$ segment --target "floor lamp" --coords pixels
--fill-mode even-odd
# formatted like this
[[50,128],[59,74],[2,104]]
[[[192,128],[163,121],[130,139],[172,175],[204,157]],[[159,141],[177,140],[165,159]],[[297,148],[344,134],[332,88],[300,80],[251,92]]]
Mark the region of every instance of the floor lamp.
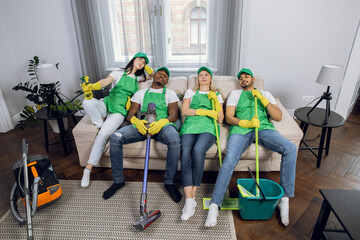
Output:
[[343,67],[338,65],[323,65],[317,78],[316,82],[323,85],[327,86],[327,91],[323,93],[323,94],[318,101],[307,114],[308,115],[311,113],[322,100],[326,100],[325,122],[326,123],[328,123],[328,119],[330,114],[330,101],[332,98],[330,90],[330,86],[341,86],[343,82]]
[[56,89],[56,83],[60,81],[61,77],[59,72],[55,64],[51,64],[47,63],[46,64],[42,64],[38,66],[37,67],[37,77],[39,81],[40,84],[44,87],[47,92],[46,97],[46,102],[48,110],[47,115],[48,113],[48,117],[50,117],[50,106],[52,106],[56,105],[55,98],[56,97],[60,103],[64,104]]

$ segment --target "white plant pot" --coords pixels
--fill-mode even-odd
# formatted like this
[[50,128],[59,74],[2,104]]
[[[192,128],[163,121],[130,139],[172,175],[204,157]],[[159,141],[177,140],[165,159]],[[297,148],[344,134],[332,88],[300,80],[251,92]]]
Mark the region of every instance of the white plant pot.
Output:
[[[59,127],[57,121],[58,120],[48,120],[49,123],[54,133],[60,133]],[[63,118],[63,122],[65,130],[65,132],[68,128],[68,123],[67,118]]]

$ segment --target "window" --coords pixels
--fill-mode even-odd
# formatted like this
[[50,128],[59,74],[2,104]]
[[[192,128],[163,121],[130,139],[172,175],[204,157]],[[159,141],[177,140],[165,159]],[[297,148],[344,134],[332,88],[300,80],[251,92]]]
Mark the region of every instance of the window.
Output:
[[[152,46],[150,28],[150,19],[149,15],[151,7],[151,1],[141,0],[136,1],[130,0],[109,0],[107,6],[108,15],[104,10],[102,18],[104,23],[108,22],[110,26],[108,34],[112,39],[104,46],[106,54],[107,66],[112,67],[121,63],[127,63],[138,51],[145,52],[150,58],[152,55]],[[105,26],[101,26],[104,30]]]
[[101,46],[105,63],[106,69],[110,69],[114,67],[122,66],[129,61],[134,54],[139,51],[145,52],[148,56],[150,61],[150,66],[157,68],[161,66],[167,66],[173,71],[182,71],[186,70],[191,71],[205,65],[214,69],[217,67],[217,54],[218,50],[217,45],[225,45],[226,37],[223,42],[220,42],[217,36],[222,36],[218,34],[220,15],[226,16],[226,13],[220,13],[220,9],[226,9],[218,6],[223,4],[215,0],[109,0],[105,1],[92,1],[95,10],[93,15],[97,15],[92,20],[95,27],[94,32],[99,35],[97,48]]
[[114,55],[115,61],[125,61],[125,56],[130,55],[135,55],[138,51],[142,51],[151,54],[151,44],[149,22],[149,13],[148,9],[149,7],[147,1],[139,1],[124,0],[120,1],[113,1],[112,5],[109,5],[110,9],[114,14],[110,14],[110,22],[112,26],[112,30],[111,32],[114,49]]
[[201,7],[196,7],[191,11],[190,20],[190,42],[191,46],[200,46],[198,47],[200,50],[200,54],[204,54],[205,53],[206,45],[206,35],[207,31],[206,22],[207,18],[205,9]]
[[206,47],[208,33],[207,18],[208,1],[182,0],[184,1],[169,0],[171,1],[165,1],[165,18],[162,19],[164,23],[167,42],[166,45],[166,62],[175,66],[180,64],[189,65],[199,64],[200,65],[206,65],[209,63],[207,57],[208,55]]

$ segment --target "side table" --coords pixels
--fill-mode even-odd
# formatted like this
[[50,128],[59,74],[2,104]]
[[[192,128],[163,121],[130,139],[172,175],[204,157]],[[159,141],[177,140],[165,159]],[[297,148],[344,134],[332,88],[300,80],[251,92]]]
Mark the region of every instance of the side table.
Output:
[[47,153],[49,150],[49,145],[60,143],[60,142],[50,143],[49,144],[48,138],[47,121],[50,120],[57,120],[58,126],[59,126],[61,141],[63,147],[65,155],[66,157],[68,154],[68,152],[66,144],[67,141],[65,127],[64,129],[63,119],[69,117],[67,116],[71,116],[75,124],[77,123],[77,119],[76,121],[74,114],[79,110],[71,110],[60,112],[53,112],[49,110],[46,108],[42,108],[35,113],[35,117],[40,120],[43,120],[44,126],[45,143],[46,151]]
[[[304,134],[302,139],[300,145],[303,143],[307,148],[299,148],[299,150],[310,150],[317,159],[317,167],[320,167],[323,151],[325,139],[326,136],[326,143],[325,152],[328,156],[330,146],[331,134],[333,128],[339,127],[343,125],[345,121],[343,117],[335,112],[330,110],[330,112],[327,123],[325,123],[325,109],[321,108],[316,108],[308,115],[306,114],[313,108],[309,107],[303,107],[295,110],[294,114],[296,118],[301,121],[300,126]],[[309,146],[304,139],[309,125],[320,127],[322,128],[320,141],[319,148],[314,148]],[[312,150],[317,150],[319,151],[316,153]]]
[[[320,189],[320,193],[324,196],[324,200],[320,210],[313,234],[311,239],[316,240],[325,238],[326,239],[360,239],[360,229],[359,225],[360,215],[360,191],[358,190],[327,189]],[[329,215],[331,211],[332,211],[346,232],[341,231],[337,231],[325,230],[325,228]]]

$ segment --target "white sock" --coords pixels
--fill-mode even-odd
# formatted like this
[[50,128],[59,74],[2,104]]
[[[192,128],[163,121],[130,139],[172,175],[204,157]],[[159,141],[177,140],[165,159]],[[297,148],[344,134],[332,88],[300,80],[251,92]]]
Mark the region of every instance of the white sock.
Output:
[[91,170],[86,168],[85,168],[83,172],[83,176],[81,182],[81,186],[84,187],[88,187],[90,182],[90,176]]
[[287,197],[282,197],[279,201],[278,206],[280,213],[281,221],[284,226],[287,226],[289,223],[289,198]]
[[195,208],[197,204],[196,203],[195,198],[186,198],[184,208],[183,207],[182,212],[181,219],[183,220],[187,220],[192,216],[193,216],[195,212]]
[[205,227],[212,227],[216,226],[217,222],[218,212],[218,205],[213,203],[211,203],[209,209],[208,215],[205,223]]

